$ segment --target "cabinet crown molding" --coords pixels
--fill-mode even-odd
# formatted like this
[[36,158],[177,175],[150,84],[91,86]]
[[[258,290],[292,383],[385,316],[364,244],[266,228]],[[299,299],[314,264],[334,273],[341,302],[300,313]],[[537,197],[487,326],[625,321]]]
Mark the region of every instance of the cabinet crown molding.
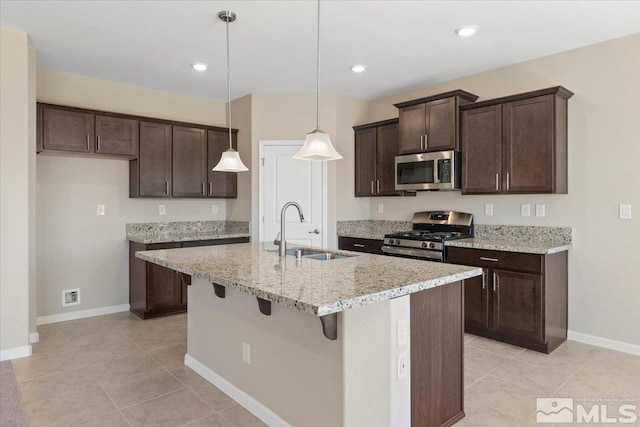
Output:
[[469,92],[459,89],[455,90],[430,96],[394,104],[395,107],[399,109],[436,100],[453,97],[459,97],[470,102],[475,102],[478,98],[478,96]]
[[511,102],[517,101],[534,97],[548,95],[556,95],[563,99],[567,100],[573,96],[573,92],[561,86],[555,86],[547,88],[528,92],[526,92],[507,96],[498,98],[490,99],[470,104],[460,106],[460,110],[467,110]]

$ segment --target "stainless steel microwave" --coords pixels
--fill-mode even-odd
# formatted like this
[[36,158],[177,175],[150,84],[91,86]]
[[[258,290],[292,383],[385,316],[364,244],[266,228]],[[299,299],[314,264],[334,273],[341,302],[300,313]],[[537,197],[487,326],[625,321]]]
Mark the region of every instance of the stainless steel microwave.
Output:
[[398,156],[395,159],[395,190],[416,191],[453,190],[460,190],[461,172],[461,161],[460,152],[451,150]]

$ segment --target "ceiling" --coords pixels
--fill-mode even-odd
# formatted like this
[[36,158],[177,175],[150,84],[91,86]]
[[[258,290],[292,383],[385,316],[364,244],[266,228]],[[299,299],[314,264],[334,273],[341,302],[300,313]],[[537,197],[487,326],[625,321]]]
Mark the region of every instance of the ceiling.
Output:
[[[316,2],[311,0],[259,1],[15,1],[1,0],[0,5],[0,25],[30,33],[32,46],[37,49],[38,66],[151,88],[226,100],[225,24],[217,18],[217,12],[228,9],[238,14],[238,20],[230,25],[233,99],[249,93],[291,93],[315,91]],[[320,90],[370,99],[600,42],[640,31],[640,1],[352,1],[322,0],[321,5],[321,70]],[[465,39],[454,34],[455,29],[466,24],[474,24],[480,27],[475,36]],[[193,62],[206,62],[210,68],[204,73],[195,72],[190,66]],[[357,63],[367,64],[363,74],[353,74],[349,67]]]

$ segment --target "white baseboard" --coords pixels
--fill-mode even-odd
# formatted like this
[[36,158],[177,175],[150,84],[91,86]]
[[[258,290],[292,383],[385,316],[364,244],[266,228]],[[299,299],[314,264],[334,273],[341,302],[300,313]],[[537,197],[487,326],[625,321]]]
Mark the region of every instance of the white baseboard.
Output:
[[225,393],[258,418],[271,427],[293,427],[272,411],[261,403],[246,393],[235,386],[188,354],[185,354],[185,365],[189,367]]
[[37,333],[33,333],[29,334],[29,343],[31,344],[39,342],[39,333],[35,332]]
[[0,351],[0,361],[2,361],[14,359],[31,356],[32,352],[31,344],[26,346],[18,347],[10,349]]
[[569,330],[567,334],[567,339],[570,340],[592,345],[627,353],[636,355],[640,355],[640,345],[633,344],[587,334],[577,332]]
[[42,325],[85,318],[121,312],[128,311],[130,308],[129,304],[123,304],[121,305],[111,306],[81,311],[77,311],[53,315],[37,317],[37,325]]

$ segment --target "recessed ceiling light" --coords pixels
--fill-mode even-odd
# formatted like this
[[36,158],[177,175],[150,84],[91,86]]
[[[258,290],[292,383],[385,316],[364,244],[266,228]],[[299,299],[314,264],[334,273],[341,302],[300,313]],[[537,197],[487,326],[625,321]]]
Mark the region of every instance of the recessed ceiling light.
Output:
[[461,37],[469,37],[475,34],[478,28],[478,26],[474,25],[468,25],[459,28],[455,30],[455,33]]
[[351,67],[351,71],[355,73],[360,73],[364,72],[366,68],[365,65],[357,64],[358,65],[354,65]]
[[191,65],[194,70],[199,71],[203,71],[207,70],[208,66],[206,64],[202,63],[195,63]]

